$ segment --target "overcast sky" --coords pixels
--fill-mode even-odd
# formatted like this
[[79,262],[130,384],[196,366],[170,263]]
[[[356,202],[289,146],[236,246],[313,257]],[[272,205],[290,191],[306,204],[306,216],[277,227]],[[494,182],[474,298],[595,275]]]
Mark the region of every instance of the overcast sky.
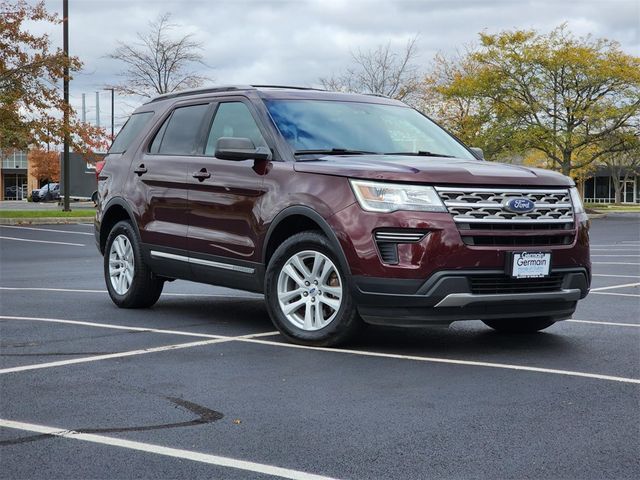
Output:
[[[122,64],[105,56],[117,47],[117,41],[134,42],[136,32],[146,30],[150,20],[166,12],[172,13],[172,21],[203,43],[206,68],[201,72],[219,84],[278,84],[312,86],[318,84],[318,78],[341,72],[350,62],[350,50],[366,50],[387,42],[399,48],[417,34],[420,64],[426,69],[436,52],[451,52],[463,45],[475,42],[481,30],[491,33],[506,29],[529,28],[546,31],[566,21],[573,33],[617,40],[628,53],[640,56],[640,0],[310,0],[193,0],[173,1],[151,0],[70,0],[70,51],[84,62],[84,70],[71,81],[72,104],[79,109],[82,92],[87,93],[88,120],[94,121],[95,91],[116,80]],[[126,114],[140,102],[136,99],[116,98],[116,125],[121,124]],[[101,115],[103,126],[110,121],[109,92],[101,92]],[[47,9],[61,13],[62,0],[46,0]],[[51,32],[52,41],[61,45],[61,29]]]

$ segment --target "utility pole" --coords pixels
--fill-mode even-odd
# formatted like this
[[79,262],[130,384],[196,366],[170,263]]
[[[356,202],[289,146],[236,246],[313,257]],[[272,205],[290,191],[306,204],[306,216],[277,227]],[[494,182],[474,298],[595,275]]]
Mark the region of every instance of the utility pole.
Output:
[[83,125],[85,122],[86,124],[86,94],[84,93],[82,93],[82,117],[81,117]]
[[63,161],[63,180],[64,188],[63,211],[71,211],[69,202],[70,192],[70,171],[69,146],[70,140],[69,123],[69,115],[70,111],[69,100],[69,33],[68,0],[63,0],[63,51],[65,59],[63,84],[64,108],[63,114],[64,136]]
[[99,127],[100,127],[100,109],[99,96],[99,92],[96,91],[95,93],[96,103],[96,126]]
[[114,88],[108,87],[110,88],[104,88],[104,90],[109,91],[111,91],[111,142],[113,142],[114,136],[114,99],[115,95]]

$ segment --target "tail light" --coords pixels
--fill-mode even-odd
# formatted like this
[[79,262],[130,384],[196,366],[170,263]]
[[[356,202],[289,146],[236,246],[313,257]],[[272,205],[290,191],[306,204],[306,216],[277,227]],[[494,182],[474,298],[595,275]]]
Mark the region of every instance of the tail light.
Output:
[[102,171],[104,167],[106,162],[103,160],[101,160],[96,162],[95,167],[96,178],[98,181],[101,171]]

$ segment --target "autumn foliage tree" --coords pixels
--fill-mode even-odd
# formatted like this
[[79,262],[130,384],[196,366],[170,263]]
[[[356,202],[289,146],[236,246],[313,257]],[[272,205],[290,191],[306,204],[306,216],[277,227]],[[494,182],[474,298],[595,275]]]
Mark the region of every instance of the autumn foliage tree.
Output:
[[28,154],[28,159],[30,167],[30,173],[40,182],[44,181],[57,182],[60,180],[60,156],[59,152],[49,151],[42,149],[31,149]]
[[[8,151],[36,146],[61,144],[67,132],[71,140],[71,147],[76,151],[89,156],[106,141],[104,130],[80,122],[72,109],[64,104],[60,86],[64,76],[64,69],[67,65],[71,73],[79,71],[82,65],[77,57],[66,58],[61,48],[53,48],[47,34],[34,34],[25,27],[31,23],[45,23],[60,24],[62,20],[55,15],[48,13],[42,1],[33,5],[23,0],[12,2],[0,0],[0,149]],[[70,108],[70,121],[67,128],[61,117],[65,108]]]
[[461,119],[450,123],[466,132],[463,122],[480,122],[472,128],[496,138],[509,140],[498,149],[510,148],[514,152],[526,153],[531,150],[541,152],[561,172],[570,175],[611,154],[625,150],[625,144],[609,141],[618,131],[631,127],[640,113],[640,58],[624,53],[616,42],[589,37],[575,38],[563,24],[546,35],[532,31],[506,31],[495,34],[480,34],[480,45],[466,54],[453,72],[441,82],[426,82],[425,89],[430,89],[449,102],[469,103],[470,108],[460,108]]

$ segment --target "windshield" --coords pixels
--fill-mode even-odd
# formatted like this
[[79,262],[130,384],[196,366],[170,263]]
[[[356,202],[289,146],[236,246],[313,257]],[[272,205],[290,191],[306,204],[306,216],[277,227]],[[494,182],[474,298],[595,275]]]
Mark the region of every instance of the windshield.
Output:
[[368,152],[380,154],[402,153],[407,154],[434,154],[475,160],[474,156],[463,146],[451,136],[423,115],[409,107],[366,103],[315,100],[268,100],[266,105],[276,125],[280,132],[297,154],[308,152]]

